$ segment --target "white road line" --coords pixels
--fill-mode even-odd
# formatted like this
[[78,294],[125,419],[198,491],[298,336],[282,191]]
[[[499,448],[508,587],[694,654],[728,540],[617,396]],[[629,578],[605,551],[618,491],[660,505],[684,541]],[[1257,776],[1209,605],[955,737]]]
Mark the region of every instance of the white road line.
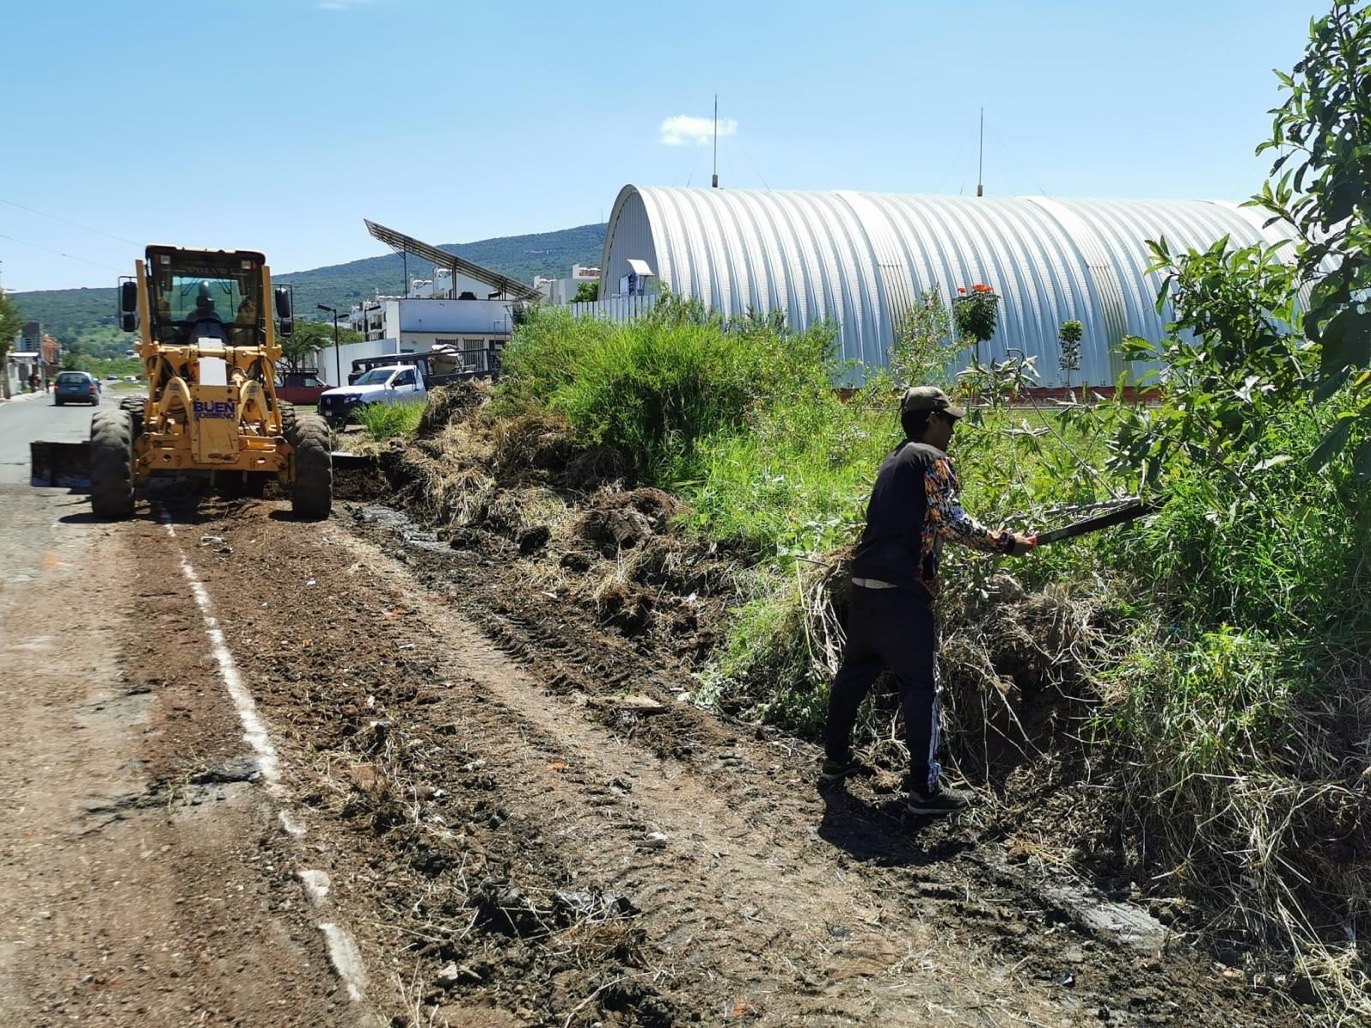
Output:
[[[254,700],[242,683],[236,664],[213,614],[209,597],[193,567],[185,556],[180,554],[181,567],[203,616],[213,655],[218,665],[223,680],[238,712],[244,731],[244,738],[255,754],[268,793],[275,798],[285,798],[280,783],[279,757],[258,714]],[[170,535],[175,539],[175,531],[169,521],[165,524]]]
[[[242,681],[236,663],[214,616],[209,595],[187,557],[180,553],[181,568],[204,619],[212,653],[228,692],[238,712],[244,731],[243,737],[255,754],[267,793],[280,805],[279,818],[286,833],[298,840],[306,834],[306,829],[293,818],[288,809],[288,791],[281,785],[279,756],[259,715],[254,700]],[[364,998],[367,978],[359,949],[349,929],[335,922],[324,922],[317,925],[324,934],[330,959],[352,1001],[359,1002]],[[316,907],[326,906],[331,883],[326,871],[305,870],[299,873],[307,895]],[[170,538],[176,539],[175,528],[165,513],[161,518]]]
[[324,933],[328,946],[330,958],[347,988],[350,997],[355,1003],[363,999],[366,977],[362,964],[360,952],[350,932],[345,928],[333,923],[322,923],[318,926]]

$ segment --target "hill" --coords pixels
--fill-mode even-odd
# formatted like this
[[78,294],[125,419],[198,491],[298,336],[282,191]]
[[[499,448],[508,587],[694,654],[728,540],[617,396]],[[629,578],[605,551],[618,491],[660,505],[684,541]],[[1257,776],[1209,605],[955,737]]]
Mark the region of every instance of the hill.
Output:
[[[518,280],[531,283],[536,276],[565,277],[573,264],[594,265],[599,263],[606,232],[605,224],[593,224],[551,232],[502,237],[460,244],[440,244],[441,249]],[[38,320],[46,331],[67,346],[105,357],[105,350],[122,351],[128,339],[117,327],[115,288],[78,288],[11,293],[27,321]],[[406,265],[400,254],[389,254],[301,271],[275,274],[275,282],[294,286],[295,305],[302,318],[311,319],[317,314],[316,305],[323,304],[343,310],[378,293],[396,295],[405,291]],[[408,260],[408,278],[431,277],[432,266],[413,256]]]

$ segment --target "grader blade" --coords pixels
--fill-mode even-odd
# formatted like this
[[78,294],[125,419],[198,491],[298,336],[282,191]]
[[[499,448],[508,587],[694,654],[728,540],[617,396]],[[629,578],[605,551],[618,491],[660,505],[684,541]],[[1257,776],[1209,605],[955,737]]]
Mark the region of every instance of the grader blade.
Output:
[[30,445],[31,451],[31,485],[74,488],[88,488],[90,484],[90,441],[67,442],[33,441]]

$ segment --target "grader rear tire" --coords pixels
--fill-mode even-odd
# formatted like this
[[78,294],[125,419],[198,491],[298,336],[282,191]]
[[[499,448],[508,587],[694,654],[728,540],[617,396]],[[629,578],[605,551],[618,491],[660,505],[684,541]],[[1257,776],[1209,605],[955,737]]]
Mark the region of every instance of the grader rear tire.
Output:
[[92,510],[96,517],[105,520],[121,520],[131,516],[134,509],[134,495],[132,475],[133,461],[133,428],[132,417],[126,410],[100,409],[93,414],[90,445]]
[[324,520],[331,513],[333,477],[329,427],[320,416],[313,414],[298,414],[294,426],[294,480],[292,490],[292,510],[297,517],[310,520]]

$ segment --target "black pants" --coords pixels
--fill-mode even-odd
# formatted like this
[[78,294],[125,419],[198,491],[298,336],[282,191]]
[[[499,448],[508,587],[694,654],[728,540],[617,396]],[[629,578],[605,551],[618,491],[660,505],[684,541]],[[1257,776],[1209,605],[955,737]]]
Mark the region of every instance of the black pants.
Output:
[[932,792],[938,788],[940,769],[935,757],[940,740],[939,723],[940,689],[937,663],[935,622],[929,599],[922,589],[871,589],[854,586],[847,629],[847,642],[843,660],[831,687],[825,738],[826,756],[839,761],[847,756],[858,709],[881,671],[889,668],[897,682],[905,718],[912,786]]

